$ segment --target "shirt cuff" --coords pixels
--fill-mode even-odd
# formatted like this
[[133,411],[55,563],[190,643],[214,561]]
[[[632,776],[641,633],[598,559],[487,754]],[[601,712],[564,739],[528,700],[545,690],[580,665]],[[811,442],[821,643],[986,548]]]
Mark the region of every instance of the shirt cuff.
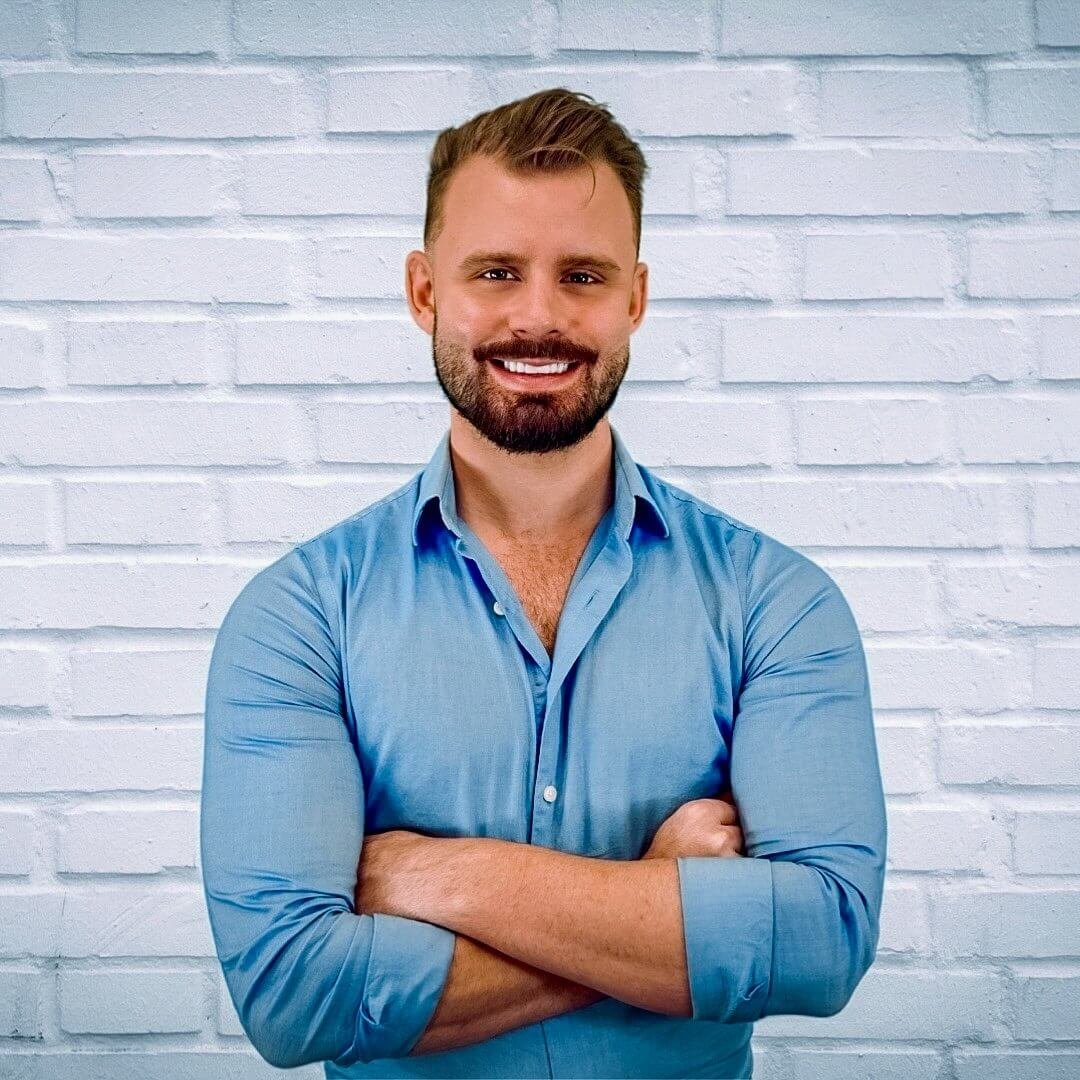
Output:
[[436,1009],[448,976],[456,939],[454,932],[435,924],[375,911],[371,916],[374,921],[368,965],[357,1016],[355,1039],[347,1054],[335,1060],[335,1064],[346,1065],[383,1059],[405,1057],[419,1040]]
[[745,857],[682,857],[676,858],[683,920],[684,940],[693,1018],[734,1023],[749,1023],[761,1018],[769,990],[774,946],[774,905],[772,865],[768,859]]

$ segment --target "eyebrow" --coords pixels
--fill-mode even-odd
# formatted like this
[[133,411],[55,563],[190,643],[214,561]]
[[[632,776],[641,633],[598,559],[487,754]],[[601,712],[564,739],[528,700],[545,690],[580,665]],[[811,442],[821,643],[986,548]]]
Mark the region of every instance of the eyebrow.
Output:
[[[495,264],[504,264],[519,265],[528,261],[520,255],[507,251],[473,252],[460,263],[460,270],[465,274]],[[621,270],[619,264],[604,256],[587,253],[574,253],[558,258],[557,264],[561,270],[573,266],[585,266],[613,276],[619,274]]]

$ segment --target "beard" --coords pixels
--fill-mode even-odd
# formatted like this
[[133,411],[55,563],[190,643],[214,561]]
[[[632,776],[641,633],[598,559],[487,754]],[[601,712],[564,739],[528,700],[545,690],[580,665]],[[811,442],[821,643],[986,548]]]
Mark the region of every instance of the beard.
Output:
[[[437,380],[452,406],[485,438],[510,453],[544,453],[572,447],[589,435],[613,405],[629,364],[629,344],[617,355],[602,357],[567,343],[543,343],[531,348],[516,340],[508,351],[500,352],[498,345],[485,348],[480,358],[458,345],[440,341],[436,313],[432,339],[433,359]],[[495,381],[489,360],[495,356],[521,357],[525,355],[550,359],[582,362],[571,383],[557,390],[513,390]]]

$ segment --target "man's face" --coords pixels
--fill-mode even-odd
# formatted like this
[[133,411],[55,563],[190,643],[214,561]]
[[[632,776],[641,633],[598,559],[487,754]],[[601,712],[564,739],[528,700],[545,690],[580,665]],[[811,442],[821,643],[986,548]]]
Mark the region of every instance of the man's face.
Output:
[[[587,166],[566,173],[514,176],[490,159],[476,157],[464,163],[452,177],[444,200],[444,228],[434,244],[431,313],[434,363],[438,381],[453,407],[491,442],[513,453],[540,453],[572,447],[588,435],[612,406],[629,363],[629,336],[644,315],[647,267],[634,261],[633,225],[629,201],[614,171],[605,163],[596,163],[596,189],[591,198],[592,176]],[[499,360],[571,362],[564,375],[512,374]]]

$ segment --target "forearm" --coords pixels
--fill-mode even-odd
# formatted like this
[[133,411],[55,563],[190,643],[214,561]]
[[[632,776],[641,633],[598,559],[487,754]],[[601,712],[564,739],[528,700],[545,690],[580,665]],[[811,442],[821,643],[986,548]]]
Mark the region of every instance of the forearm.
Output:
[[671,858],[628,861],[589,858],[542,847],[489,838],[440,838],[429,852],[425,888],[414,890],[412,917],[432,922],[479,941],[509,957],[645,1009],[680,1016],[692,1015],[687,972],[677,865]]
[[431,1022],[409,1055],[427,1054],[481,1042],[512,1029],[528,1025],[599,1001],[607,995],[505,955],[483,943],[460,934],[456,938],[452,961],[446,985]]

